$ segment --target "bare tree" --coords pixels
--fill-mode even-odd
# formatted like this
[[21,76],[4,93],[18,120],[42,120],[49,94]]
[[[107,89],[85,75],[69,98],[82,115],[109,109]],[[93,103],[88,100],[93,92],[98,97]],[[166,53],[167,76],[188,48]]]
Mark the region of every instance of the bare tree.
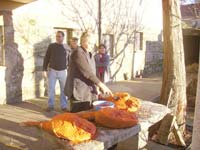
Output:
[[90,30],[91,32],[95,32],[98,26],[98,15],[97,17],[98,6],[96,1],[78,0],[72,0],[74,1],[68,0],[59,0],[59,1],[62,5],[62,14],[69,20],[77,24],[78,24],[82,31]]
[[[144,4],[143,0],[132,1],[128,0],[101,0],[101,21],[102,31],[106,34],[111,34],[115,36],[114,45],[114,54],[111,60],[111,65],[116,64],[118,65],[112,74],[111,77],[113,80],[120,70],[122,66],[124,60],[127,47],[130,44],[134,45],[135,39],[135,33],[140,31],[144,28],[141,23],[144,10]],[[66,17],[74,22],[78,23],[80,27],[83,31],[85,30],[89,30],[96,33],[99,25],[98,14],[98,1],[76,0],[72,1],[66,0],[60,0],[63,6],[62,12]],[[123,45],[119,42],[123,40]],[[71,12],[69,16],[69,11]]]

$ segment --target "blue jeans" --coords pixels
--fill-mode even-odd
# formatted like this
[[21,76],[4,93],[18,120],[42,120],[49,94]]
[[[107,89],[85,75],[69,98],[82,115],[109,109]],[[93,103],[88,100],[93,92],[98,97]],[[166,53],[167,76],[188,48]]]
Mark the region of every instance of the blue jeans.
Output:
[[61,109],[66,108],[67,106],[67,101],[66,97],[64,93],[64,88],[66,80],[67,72],[66,70],[58,71],[51,68],[50,68],[48,72],[48,97],[49,95],[48,103],[48,107],[54,108],[52,107],[54,107],[55,91],[55,87],[57,79],[59,81],[60,89],[60,105]]

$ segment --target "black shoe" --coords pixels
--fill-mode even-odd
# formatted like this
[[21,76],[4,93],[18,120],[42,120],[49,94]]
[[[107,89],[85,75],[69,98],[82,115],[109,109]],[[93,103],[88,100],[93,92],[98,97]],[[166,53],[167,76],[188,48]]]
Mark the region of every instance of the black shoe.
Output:
[[61,110],[64,112],[69,112],[67,108],[62,108]]
[[54,108],[53,107],[49,107],[45,110],[48,112],[54,111]]

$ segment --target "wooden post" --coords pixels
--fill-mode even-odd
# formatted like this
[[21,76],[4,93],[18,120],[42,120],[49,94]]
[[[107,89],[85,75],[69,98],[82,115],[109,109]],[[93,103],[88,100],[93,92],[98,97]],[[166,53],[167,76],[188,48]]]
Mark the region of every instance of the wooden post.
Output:
[[[200,66],[199,64],[198,77],[198,81],[197,90],[196,99],[195,110],[194,123],[193,127],[192,142],[191,146],[192,150],[199,150],[200,148],[200,143],[199,145],[200,139]],[[200,61],[200,54],[199,56],[199,63]],[[199,51],[200,49],[200,44],[199,46]]]
[[[181,21],[180,7],[180,3],[179,0],[162,0],[163,6],[163,26],[164,48],[164,53],[163,74],[163,78],[160,103],[166,105],[172,110],[172,114],[176,117],[176,121],[178,125],[179,131],[183,134],[185,127],[186,105],[186,80],[185,65],[184,54],[183,41]],[[172,122],[168,122],[166,123],[172,124]]]

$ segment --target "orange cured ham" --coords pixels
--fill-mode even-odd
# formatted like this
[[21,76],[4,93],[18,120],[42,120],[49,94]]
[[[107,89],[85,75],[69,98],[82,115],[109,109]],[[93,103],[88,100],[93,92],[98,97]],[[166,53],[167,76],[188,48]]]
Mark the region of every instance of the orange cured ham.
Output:
[[76,113],[78,116],[84,119],[92,121],[95,119],[95,111],[82,111],[84,112],[80,112]]
[[105,127],[112,128],[126,128],[131,127],[137,124],[138,122],[138,121],[137,117],[135,113],[131,113],[126,111],[120,110],[116,108],[103,108],[95,113],[95,121],[99,124]]
[[115,93],[111,96],[112,95],[108,96],[103,96],[99,97],[101,98],[108,101],[115,102],[115,101],[120,99],[127,100],[131,97],[130,96],[129,94],[125,92],[120,92],[122,93],[118,92],[116,93]]
[[124,92],[117,92],[119,93],[114,93],[113,96],[103,97],[100,98],[107,100],[108,101],[114,102],[116,108],[129,111],[129,112],[133,112],[137,111],[140,107],[141,106],[140,101],[138,98],[130,96],[128,93]]
[[64,114],[57,115],[50,120],[51,121],[32,122],[25,122],[24,124],[28,126],[37,126],[51,133],[54,133],[57,137],[70,140],[71,141],[74,143],[78,143],[92,139],[95,136],[96,132],[96,127],[90,122],[77,116],[76,114],[68,113],[62,113]]
[[127,101],[125,101],[126,106],[125,110],[129,111],[130,112],[136,112],[141,106],[140,100],[139,99],[134,97],[130,97]]

